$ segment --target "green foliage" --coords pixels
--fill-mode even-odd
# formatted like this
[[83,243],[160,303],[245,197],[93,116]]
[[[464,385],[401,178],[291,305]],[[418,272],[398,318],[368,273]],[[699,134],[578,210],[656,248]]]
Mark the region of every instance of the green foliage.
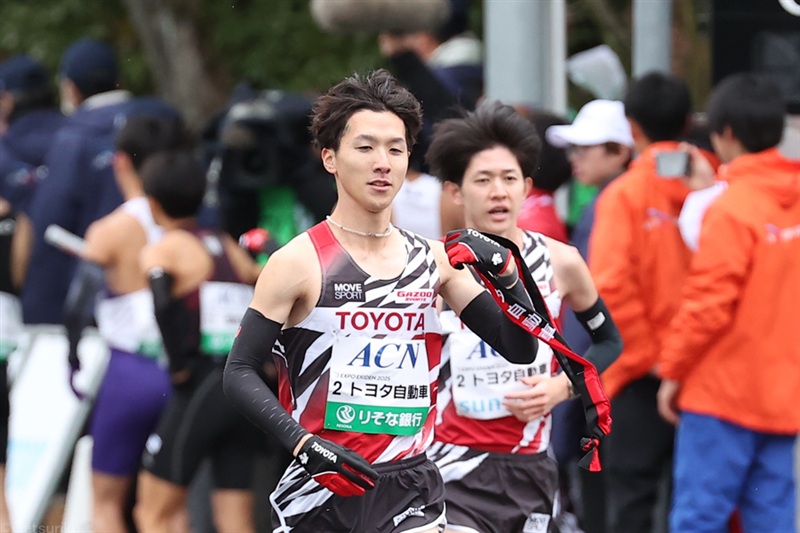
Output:
[[124,84],[136,93],[150,92],[152,84],[148,67],[141,52],[135,32],[121,3],[117,0],[0,0],[0,59],[19,53],[26,53],[41,61],[55,76],[61,54],[71,42],[85,36],[91,36],[113,44],[118,53],[122,67]]
[[[353,72],[374,68],[381,64],[376,37],[371,35],[342,37],[326,34],[318,28],[311,17],[308,0],[197,0],[193,2],[182,0],[168,0],[181,15],[194,18],[204,53],[215,73],[223,77],[227,86],[245,79],[257,86],[303,91],[311,91],[329,86],[331,82]],[[19,53],[27,53],[40,60],[55,74],[61,53],[73,41],[85,35],[110,42],[120,56],[123,84],[137,94],[152,92],[154,85],[136,33],[121,0],[0,0],[0,59]]]
[[303,91],[323,89],[334,81],[352,72],[373,68],[381,62],[375,36],[339,37],[324,33],[315,24],[309,11],[309,0],[283,0],[279,1],[235,0],[224,1],[206,0],[202,25],[208,29],[215,60],[224,64],[234,80],[245,79],[260,87],[269,87]]

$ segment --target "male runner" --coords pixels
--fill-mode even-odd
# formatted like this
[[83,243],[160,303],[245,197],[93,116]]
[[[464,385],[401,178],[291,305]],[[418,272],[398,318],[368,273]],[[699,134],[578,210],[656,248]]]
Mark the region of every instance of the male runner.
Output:
[[198,227],[196,216],[206,190],[205,173],[189,151],[169,151],[150,156],[142,170],[142,181],[154,218],[165,229],[163,238],[141,250],[141,268],[148,274],[154,302],[155,314],[167,354],[173,393],[155,432],[147,441],[138,486],[135,513],[138,529],[149,533],[167,532],[184,507],[190,483],[203,458],[211,458],[215,490],[212,496],[215,529],[221,533],[247,533],[253,531],[251,477],[260,435],[234,408],[222,393],[222,372],[238,323],[252,296],[252,286],[261,268],[227,234]]
[[[502,359],[449,309],[442,312],[443,329],[448,335],[443,348],[438,417],[434,444],[428,454],[438,465],[445,481],[448,531],[475,533],[547,532],[559,483],[555,461],[546,454],[550,439],[552,407],[575,394],[565,372],[554,376],[555,364],[553,350],[541,340],[535,360],[529,364],[514,364]],[[533,124],[508,106],[490,102],[459,118],[445,120],[438,124],[426,157],[434,173],[444,182],[450,182],[454,204],[463,206],[467,226],[504,237],[517,245],[546,304],[545,314],[557,320],[563,300],[573,308],[593,342],[585,357],[602,370],[619,355],[622,346],[620,336],[594,286],[586,264],[574,247],[517,227],[517,218],[537,167],[541,143]]]
[[[404,180],[411,148],[420,129],[421,104],[384,69],[364,77],[352,76],[335,85],[314,103],[311,130],[326,170],[336,178],[338,202],[328,219],[291,241],[271,257],[258,280],[254,298],[243,319],[225,371],[225,392],[248,417],[263,430],[273,434],[296,456],[272,496],[274,531],[399,532],[436,532],[444,529],[444,492],[438,469],[424,456],[433,436],[441,338],[435,300],[440,293],[461,318],[505,356],[527,363],[535,358],[536,342],[528,333],[514,325],[468,271],[452,268],[444,245],[396,228],[390,222],[392,201]],[[448,252],[468,262],[481,262],[504,287],[521,288],[509,250],[477,233],[463,232],[448,242]],[[280,373],[279,401],[264,384],[257,371],[273,347]]]

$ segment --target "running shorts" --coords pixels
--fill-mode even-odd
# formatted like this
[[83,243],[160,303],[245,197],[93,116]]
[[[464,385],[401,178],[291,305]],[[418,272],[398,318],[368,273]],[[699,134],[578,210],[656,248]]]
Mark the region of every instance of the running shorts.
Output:
[[295,461],[291,463],[271,496],[273,533],[414,533],[430,531],[444,531],[444,490],[441,477],[434,464],[422,454],[402,461],[372,465],[380,475],[375,487],[362,496],[352,497],[341,497],[322,487]]
[[188,486],[203,459],[211,458],[213,480],[217,489],[250,489],[255,457],[258,448],[266,445],[265,436],[239,413],[226,397],[222,387],[224,361],[201,356],[193,367],[192,376],[186,384],[176,387],[155,432],[147,440],[143,457],[143,468],[157,477],[184,487]]
[[438,467],[445,483],[448,529],[466,533],[545,533],[549,530],[558,484],[557,463],[544,452],[535,454],[511,454],[480,451],[461,446],[436,442],[428,451],[428,455]]

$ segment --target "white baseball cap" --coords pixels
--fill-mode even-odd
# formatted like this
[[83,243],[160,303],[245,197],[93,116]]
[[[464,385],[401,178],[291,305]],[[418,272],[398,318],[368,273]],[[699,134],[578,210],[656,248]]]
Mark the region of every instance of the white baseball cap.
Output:
[[547,141],[554,146],[563,148],[570,145],[587,146],[602,144],[608,142],[613,142],[632,147],[634,143],[624,109],[624,105],[621,101],[601,100],[595,100],[588,103],[581,108],[571,125],[557,125],[549,127],[546,131]]

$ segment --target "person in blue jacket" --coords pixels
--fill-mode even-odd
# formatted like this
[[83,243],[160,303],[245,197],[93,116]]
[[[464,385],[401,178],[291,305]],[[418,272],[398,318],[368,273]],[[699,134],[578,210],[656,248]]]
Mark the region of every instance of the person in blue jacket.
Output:
[[60,324],[63,319],[63,306],[77,261],[46,242],[43,233],[49,225],[56,224],[81,237],[92,222],[108,214],[122,203],[122,195],[114,178],[112,166],[115,136],[128,117],[141,114],[161,116],[178,112],[162,101],[152,98],[132,98],[130,93],[119,88],[119,67],[114,53],[108,45],[85,37],[73,43],[63,53],[59,68],[61,107],[70,116],[66,124],[59,132],[45,159],[50,174],[40,184],[29,212],[34,230],[34,244],[26,283],[22,293],[23,320],[28,324]]
[[44,163],[45,154],[54,141],[55,136],[66,121],[56,104],[55,93],[49,74],[41,64],[27,55],[22,54],[11,57],[0,63],[0,195],[8,201],[17,212],[27,212],[38,183],[48,175]]

